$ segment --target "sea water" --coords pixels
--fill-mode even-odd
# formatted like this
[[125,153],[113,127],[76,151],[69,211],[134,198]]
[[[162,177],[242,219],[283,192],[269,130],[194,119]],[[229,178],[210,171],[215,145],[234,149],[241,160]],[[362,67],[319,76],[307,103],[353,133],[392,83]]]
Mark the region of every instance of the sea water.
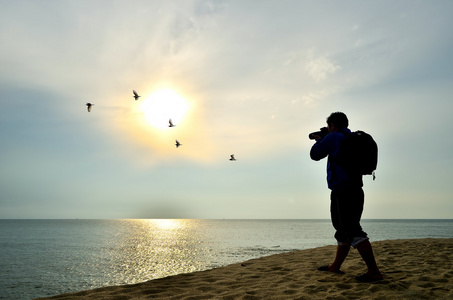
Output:
[[[204,270],[273,254],[334,244],[332,225],[329,220],[141,220],[0,220],[0,299],[29,299],[107,286],[136,283],[177,274]],[[362,225],[372,241],[391,239],[434,238],[453,238],[453,220],[363,220]]]

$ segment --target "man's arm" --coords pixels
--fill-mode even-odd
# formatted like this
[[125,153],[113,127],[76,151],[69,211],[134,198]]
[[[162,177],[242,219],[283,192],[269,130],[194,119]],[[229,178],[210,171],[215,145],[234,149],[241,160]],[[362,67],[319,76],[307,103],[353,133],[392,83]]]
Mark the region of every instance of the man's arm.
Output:
[[312,160],[318,161],[328,156],[331,150],[334,141],[332,140],[332,136],[333,135],[329,134],[327,136],[322,139],[318,139],[314,145],[312,147],[310,152],[310,156]]

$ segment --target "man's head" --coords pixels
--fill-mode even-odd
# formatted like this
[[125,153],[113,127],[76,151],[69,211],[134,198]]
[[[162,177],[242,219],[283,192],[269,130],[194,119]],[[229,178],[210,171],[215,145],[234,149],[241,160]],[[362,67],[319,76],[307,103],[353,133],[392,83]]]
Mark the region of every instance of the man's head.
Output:
[[349,124],[347,116],[344,113],[340,112],[333,112],[327,119],[327,123],[329,131],[329,132],[342,130],[343,128],[347,128]]

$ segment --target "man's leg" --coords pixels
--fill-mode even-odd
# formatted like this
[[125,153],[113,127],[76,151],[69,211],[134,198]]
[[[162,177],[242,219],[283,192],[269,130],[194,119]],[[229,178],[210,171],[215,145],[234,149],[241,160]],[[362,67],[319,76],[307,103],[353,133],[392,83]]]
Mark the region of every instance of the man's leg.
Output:
[[335,259],[333,263],[328,266],[329,271],[339,273],[341,266],[348,254],[351,246],[349,243],[343,242],[346,238],[343,232],[340,217],[340,209],[338,201],[338,192],[332,191],[331,196],[331,209],[330,207],[332,225],[336,230],[335,237],[338,243]]
[[382,275],[379,270],[377,266],[372,248],[371,244],[368,240],[364,240],[357,245],[357,249],[361,256],[365,262],[368,268],[368,270],[366,274],[370,276],[375,279],[381,279]]
[[347,256],[349,252],[350,248],[350,244],[340,243],[342,244],[339,243],[337,247],[337,250],[335,259],[333,263],[329,266],[329,270],[332,272],[339,272],[342,264]]

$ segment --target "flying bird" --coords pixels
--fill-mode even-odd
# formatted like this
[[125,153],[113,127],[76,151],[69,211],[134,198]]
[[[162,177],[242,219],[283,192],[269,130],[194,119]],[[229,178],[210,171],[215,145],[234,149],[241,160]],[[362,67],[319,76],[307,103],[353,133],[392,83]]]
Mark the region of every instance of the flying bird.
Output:
[[91,111],[91,107],[95,105],[91,103],[86,103],[87,109],[89,113]]
[[171,118],[169,121],[169,127],[173,127],[177,125],[173,125]]
[[177,139],[175,145],[176,145],[176,149],[177,148],[182,145]]
[[235,156],[234,158],[234,154],[231,154],[230,157],[230,159],[228,160],[232,161],[236,161]]
[[133,92],[134,96],[133,96],[135,100],[138,100],[139,97],[142,97],[138,95],[138,94],[134,89]]

